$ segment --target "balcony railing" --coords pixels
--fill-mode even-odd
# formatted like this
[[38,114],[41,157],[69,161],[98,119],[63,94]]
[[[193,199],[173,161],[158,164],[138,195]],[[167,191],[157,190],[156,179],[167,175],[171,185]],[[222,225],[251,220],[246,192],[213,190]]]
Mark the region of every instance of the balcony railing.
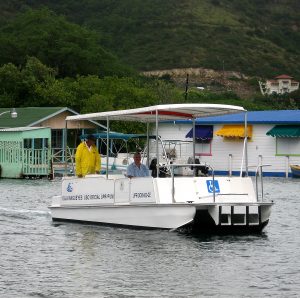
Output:
[[75,156],[76,148],[70,148],[68,146],[66,152],[65,149],[61,148],[52,148],[51,151],[51,155],[52,163],[54,164],[59,163],[63,163],[65,162],[70,163],[74,163],[75,159]]

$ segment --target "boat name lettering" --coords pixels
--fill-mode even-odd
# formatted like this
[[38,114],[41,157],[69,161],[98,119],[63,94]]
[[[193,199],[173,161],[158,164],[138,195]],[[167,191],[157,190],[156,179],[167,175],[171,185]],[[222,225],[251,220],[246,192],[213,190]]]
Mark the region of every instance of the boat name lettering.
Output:
[[84,200],[94,200],[109,199],[113,199],[114,195],[111,193],[101,193],[103,194],[98,194],[84,195]]
[[140,192],[138,193],[133,193],[133,198],[150,198],[151,196],[151,192],[143,192],[145,193]]
[[63,196],[62,199],[63,201],[70,200],[83,200],[83,196],[81,195],[73,195],[69,196]]

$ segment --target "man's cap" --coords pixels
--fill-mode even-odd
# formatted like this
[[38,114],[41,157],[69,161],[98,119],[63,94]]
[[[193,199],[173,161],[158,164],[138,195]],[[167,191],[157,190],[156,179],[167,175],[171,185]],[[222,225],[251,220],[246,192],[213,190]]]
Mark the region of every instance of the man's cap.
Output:
[[91,140],[96,141],[96,137],[94,135],[90,134],[88,136],[87,134],[86,140]]

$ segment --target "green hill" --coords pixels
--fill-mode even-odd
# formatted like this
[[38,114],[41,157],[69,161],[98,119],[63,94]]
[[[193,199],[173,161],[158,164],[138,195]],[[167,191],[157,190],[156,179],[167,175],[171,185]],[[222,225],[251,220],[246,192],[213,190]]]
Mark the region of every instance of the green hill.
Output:
[[79,25],[69,22],[63,16],[58,16],[46,8],[36,10],[27,10],[25,13],[19,14],[9,22],[0,28],[0,66],[11,62],[19,66],[24,66],[29,57],[36,57],[45,64],[55,69],[60,77],[74,77],[78,75],[97,75],[101,77],[109,75],[126,75],[132,73],[130,69],[122,63],[112,54],[100,46],[98,34]]
[[[150,70],[176,68],[199,67],[239,71],[248,75],[254,75],[268,77],[284,73],[300,78],[300,0],[170,0],[166,1],[156,0],[66,0],[62,1],[44,0],[42,4],[59,14],[66,16],[69,21],[82,25],[97,32],[101,46],[118,56],[122,61],[139,70]],[[31,8],[37,8],[41,6],[41,1],[37,0],[0,1],[0,17],[2,25],[8,20],[14,17],[16,13]]]

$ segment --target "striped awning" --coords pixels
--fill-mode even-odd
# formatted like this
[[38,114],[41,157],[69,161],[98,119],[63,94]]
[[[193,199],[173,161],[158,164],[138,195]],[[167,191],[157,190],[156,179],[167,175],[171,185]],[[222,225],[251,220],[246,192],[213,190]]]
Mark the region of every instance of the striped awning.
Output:
[[275,137],[288,137],[295,138],[300,137],[300,125],[277,125],[274,127],[265,134],[268,135]]
[[[224,125],[222,128],[215,133],[218,136],[225,137],[229,137],[244,138],[245,134],[245,126],[243,125]],[[252,138],[252,134],[253,130],[252,125],[248,125],[247,128],[247,132],[248,138]]]

